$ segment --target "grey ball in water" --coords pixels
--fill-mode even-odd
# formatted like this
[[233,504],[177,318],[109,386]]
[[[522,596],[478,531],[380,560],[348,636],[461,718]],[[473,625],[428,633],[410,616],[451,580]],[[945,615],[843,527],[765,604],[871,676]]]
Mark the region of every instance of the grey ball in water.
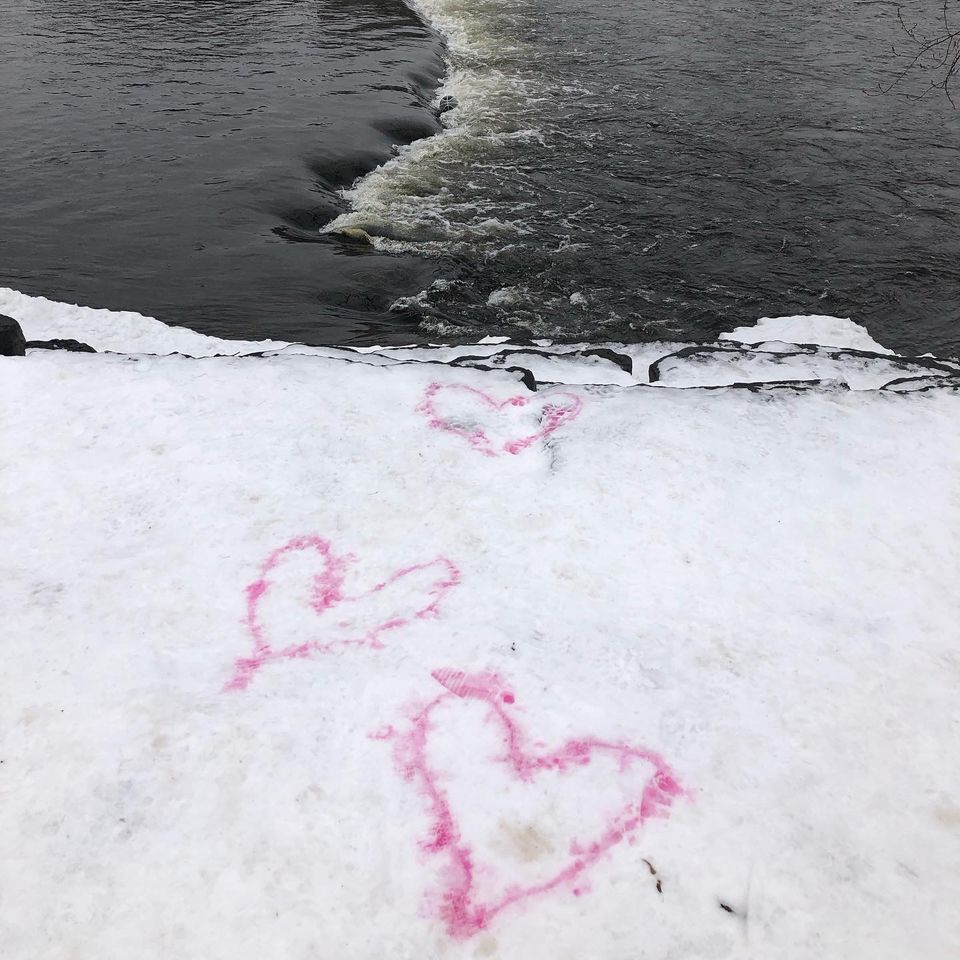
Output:
[[0,356],[24,356],[26,349],[26,341],[19,323],[14,319],[4,315],[0,315]]
[[438,100],[437,109],[437,114],[441,115],[456,108],[459,104],[455,97],[449,95],[445,95]]

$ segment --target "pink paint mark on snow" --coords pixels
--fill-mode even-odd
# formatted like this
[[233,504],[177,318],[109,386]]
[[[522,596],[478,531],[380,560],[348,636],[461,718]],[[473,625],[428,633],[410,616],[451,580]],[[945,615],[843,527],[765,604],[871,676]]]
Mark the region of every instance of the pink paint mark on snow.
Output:
[[[580,397],[570,392],[556,392],[543,397],[536,395],[516,395],[499,402],[482,390],[463,384],[442,384],[434,382],[427,387],[423,399],[416,409],[426,416],[431,427],[462,437],[475,449],[487,456],[495,457],[503,453],[518,454],[580,414],[583,404]],[[540,425],[535,432],[504,440],[493,440],[482,426],[472,424],[474,417],[470,416],[471,426],[439,411],[438,402],[444,398],[450,398],[461,403],[465,400],[483,417],[489,418],[511,407],[523,408],[530,407],[531,411],[539,413]]]
[[[436,616],[447,593],[460,582],[460,572],[453,562],[444,557],[404,567],[394,572],[385,580],[358,594],[348,595],[344,586],[346,574],[355,557],[335,554],[330,543],[317,535],[295,537],[271,553],[261,566],[258,578],[247,586],[245,624],[253,642],[253,655],[236,660],[234,677],[226,684],[226,689],[245,689],[261,666],[276,660],[305,658],[316,652],[329,653],[341,648],[358,647],[383,648],[381,634],[407,626],[415,620]],[[260,616],[261,603],[274,586],[271,576],[291,554],[314,551],[322,567],[310,580],[308,604],[319,617],[334,609],[363,619],[364,609],[385,590],[422,571],[432,571],[433,577],[429,585],[397,599],[398,609],[393,609],[381,619],[367,617],[368,623],[351,629],[353,621],[348,618],[329,623],[341,635],[324,642],[312,640],[275,649]]]
[[[405,778],[417,784],[425,795],[432,823],[429,837],[420,844],[427,853],[446,858],[436,910],[451,937],[464,940],[487,928],[496,916],[511,906],[549,893],[564,885],[572,885],[573,895],[580,896],[590,888],[581,875],[622,840],[627,839],[649,818],[667,816],[674,799],[687,794],[659,753],[641,747],[592,737],[574,738],[553,751],[531,752],[522,729],[507,710],[516,700],[497,674],[442,670],[431,674],[447,690],[414,715],[411,729],[403,734],[393,732],[399,766]],[[475,877],[485,871],[485,865],[476,863],[471,848],[464,840],[438,772],[431,767],[426,751],[435,709],[454,698],[482,701],[489,711],[488,720],[499,726],[505,754],[491,761],[504,764],[518,780],[531,783],[545,771],[561,774],[590,764],[595,756],[604,755],[614,758],[621,773],[640,760],[654,768],[640,796],[625,805],[590,842],[571,842],[569,862],[554,874],[527,886],[511,886],[488,902],[478,900]]]

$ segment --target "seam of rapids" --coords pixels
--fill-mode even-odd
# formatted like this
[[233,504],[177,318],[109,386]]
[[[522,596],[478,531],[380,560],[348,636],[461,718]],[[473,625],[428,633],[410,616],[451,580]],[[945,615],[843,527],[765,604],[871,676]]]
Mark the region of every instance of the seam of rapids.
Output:
[[[448,125],[448,116],[457,112],[455,108],[438,117],[443,128],[436,133],[397,145],[397,153],[359,177],[349,186],[340,190],[340,194],[350,205],[350,209],[339,215],[320,229],[321,233],[340,235],[365,242],[376,248],[389,238],[370,233],[350,221],[361,212],[354,199],[365,185],[384,170],[401,166],[408,162],[414,146],[439,140],[462,130],[466,125],[462,123]],[[429,12],[416,0],[403,0],[427,28],[435,32],[443,43],[442,57],[445,67],[445,72],[430,102],[435,110],[446,97],[451,97],[450,91],[457,75],[450,56],[454,43],[452,35],[444,30],[439,20],[430,16]]]

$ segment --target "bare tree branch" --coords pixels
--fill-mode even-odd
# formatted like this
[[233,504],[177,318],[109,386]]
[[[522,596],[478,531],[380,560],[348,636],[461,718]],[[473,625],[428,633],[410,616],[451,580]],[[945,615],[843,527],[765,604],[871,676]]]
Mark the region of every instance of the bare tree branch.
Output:
[[906,40],[906,50],[893,46],[893,55],[907,62],[889,82],[879,84],[881,93],[889,93],[900,87],[909,78],[920,75],[926,81],[927,87],[919,94],[909,93],[901,89],[901,93],[909,99],[920,100],[933,91],[941,91],[956,109],[954,94],[960,68],[960,27],[955,26],[954,15],[960,5],[960,0],[942,0],[937,17],[924,24],[920,21],[910,22],[905,18],[903,5],[898,6],[897,17]]

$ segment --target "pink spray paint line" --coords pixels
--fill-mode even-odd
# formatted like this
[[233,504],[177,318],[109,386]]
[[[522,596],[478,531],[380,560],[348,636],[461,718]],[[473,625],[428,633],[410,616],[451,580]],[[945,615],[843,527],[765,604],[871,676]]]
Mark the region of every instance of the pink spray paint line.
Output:
[[[252,656],[237,659],[233,678],[226,684],[226,689],[246,689],[257,671],[267,663],[283,659],[303,659],[314,653],[330,653],[343,648],[356,647],[383,648],[382,634],[408,626],[413,621],[436,616],[447,593],[460,582],[460,572],[453,562],[444,557],[404,567],[391,574],[387,579],[360,593],[348,595],[344,587],[346,573],[356,557],[335,554],[329,542],[318,536],[295,537],[271,553],[261,566],[258,578],[247,586],[245,624],[253,642]],[[276,587],[270,577],[287,558],[305,551],[313,551],[322,564],[321,570],[310,579],[309,605],[320,618],[330,611],[363,611],[363,606],[382,594],[384,590],[421,571],[432,571],[433,579],[429,586],[408,598],[402,606],[371,625],[324,642],[313,639],[275,649],[261,619],[261,605],[268,593]],[[321,621],[335,633],[350,625],[337,622],[334,615]]]
[[[503,453],[518,454],[579,415],[584,405],[580,397],[568,392],[552,393],[543,397],[535,395],[516,395],[499,402],[482,390],[463,384],[442,384],[434,382],[427,387],[423,399],[416,409],[426,416],[431,427],[463,438],[475,449],[487,456],[496,457]],[[438,410],[438,404],[445,396],[475,406],[482,416],[498,415],[511,408],[529,408],[540,415],[540,427],[534,432],[504,440],[493,440],[482,426],[466,426]]]
[[[431,675],[448,690],[416,713],[410,731],[401,734],[390,728],[380,732],[379,739],[394,738],[399,768],[406,779],[417,784],[427,799],[431,825],[430,837],[420,845],[429,854],[446,858],[439,894],[435,899],[436,912],[451,938],[464,940],[484,930],[503,910],[566,886],[578,897],[586,888],[581,875],[624,839],[629,838],[648,819],[667,816],[674,799],[688,794],[660,755],[642,747],[590,737],[572,739],[553,751],[531,752],[521,728],[508,712],[516,700],[499,676],[488,673],[470,674],[446,669]],[[623,806],[589,842],[571,842],[569,861],[550,876],[525,886],[513,885],[484,903],[478,898],[476,878],[487,866],[479,862],[465,841],[438,773],[431,766],[426,753],[433,715],[437,708],[457,698],[480,701],[488,707],[488,720],[498,727],[504,753],[490,762],[504,764],[514,778],[531,784],[542,772],[561,774],[590,765],[595,756],[606,756],[616,761],[616,770],[623,775],[638,760],[654,769],[639,797]]]

